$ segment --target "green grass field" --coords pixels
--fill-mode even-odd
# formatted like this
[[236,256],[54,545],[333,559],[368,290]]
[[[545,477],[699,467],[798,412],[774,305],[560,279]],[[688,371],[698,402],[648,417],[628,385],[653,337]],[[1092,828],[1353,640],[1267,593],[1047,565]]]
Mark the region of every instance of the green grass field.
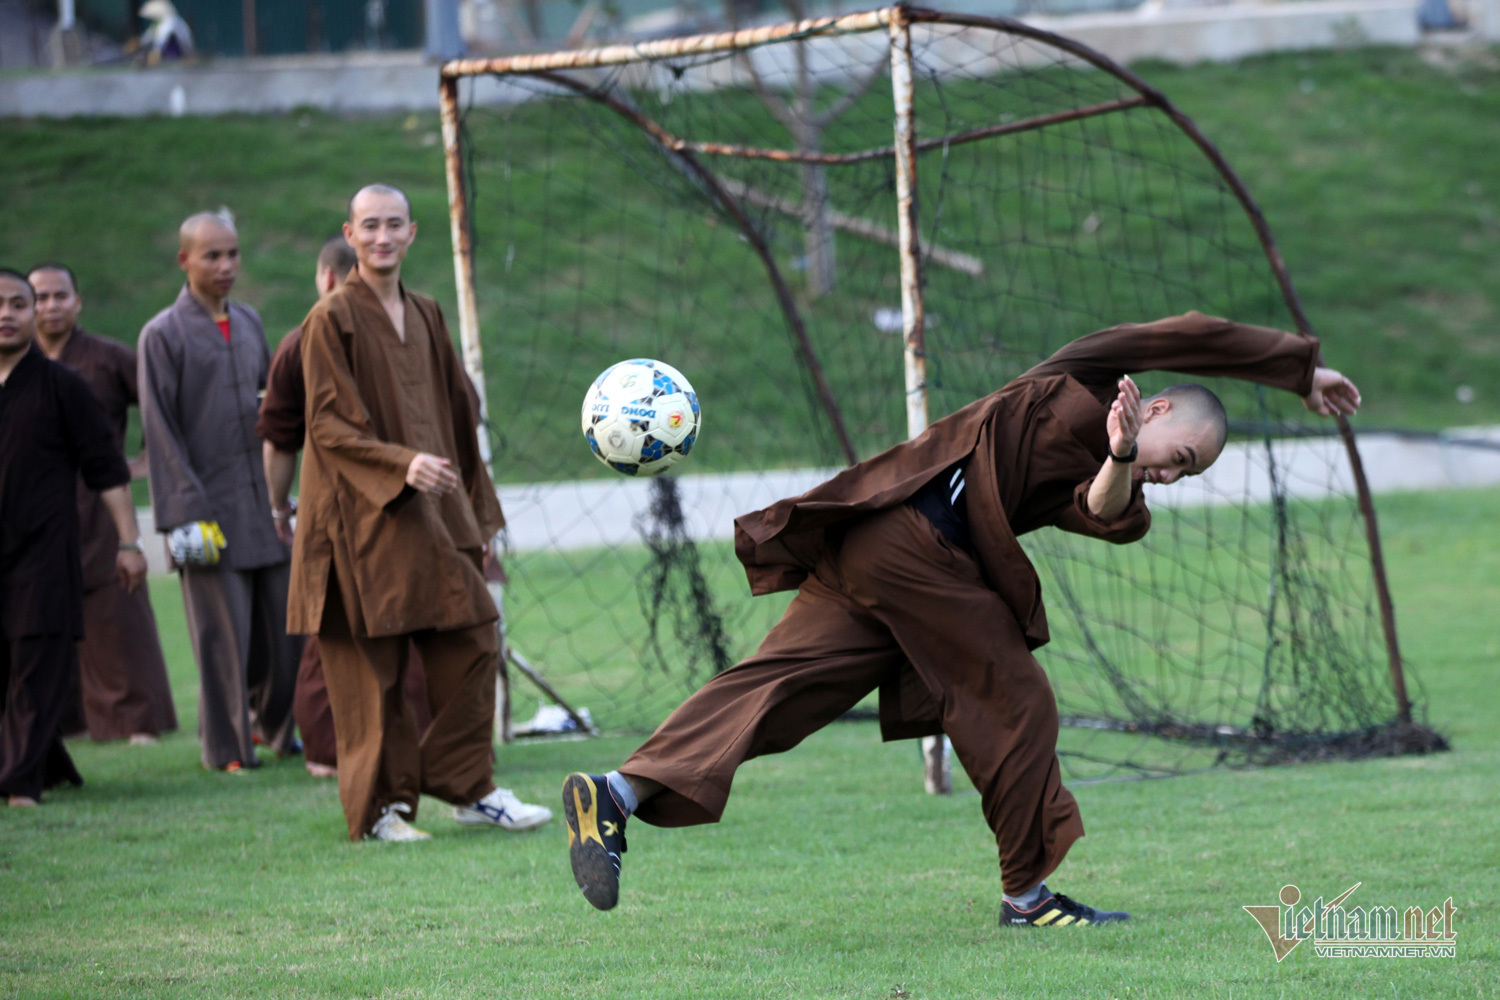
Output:
[[[622,906],[596,914],[571,885],[560,826],[517,837],[458,828],[428,799],[420,821],[436,835],[425,845],[348,844],[334,786],[309,779],[295,760],[236,777],[204,773],[193,736],[197,685],[174,578],[152,580],[184,730],[153,748],[74,744],[86,788],[54,792],[41,810],[0,812],[0,1000],[12,997],[1056,997],[1492,997],[1500,992],[1500,871],[1496,663],[1500,557],[1484,529],[1500,515],[1500,490],[1378,497],[1403,641],[1429,720],[1454,742],[1445,755],[1076,785],[1089,831],[1052,884],[1094,905],[1133,910],[1132,925],[1086,932],[1000,932],[994,850],[971,791],[940,799],[923,795],[915,744],[881,745],[873,723],[836,724],[791,753],[747,765],[723,824],[679,832],[633,827]],[[1500,75],[1492,52],[1439,67],[1401,50],[1271,56],[1228,66],[1139,67],[1220,145],[1266,211],[1329,355],[1366,393],[1360,426],[1500,423],[1500,182]],[[408,263],[409,284],[435,293],[453,319],[453,282],[435,115],[340,119],[308,111],[277,117],[7,122],[0,205],[9,224],[0,266],[61,258],[81,273],[87,326],[126,341],[177,292],[175,225],[189,212],[225,203],[240,217],[246,265],[235,295],[260,309],[273,344],[311,305],[311,260],[357,186],[378,177],[408,189],[422,230]],[[615,317],[669,327],[706,302],[724,315],[680,358],[706,399],[708,433],[743,445],[696,451],[693,471],[805,462],[805,445],[759,428],[733,435],[715,401],[740,392],[751,411],[774,411],[784,369],[757,361],[785,348],[750,304],[764,281],[661,284],[642,296],[641,260],[726,251],[722,233],[693,244],[692,219],[654,228],[638,204],[629,223],[588,248],[621,266],[585,277],[572,258],[518,264],[548,277],[538,301],[579,286],[578,309],[615,308],[593,343],[536,335],[490,285],[480,287],[493,413],[512,416],[502,453],[543,457],[498,469],[509,481],[604,473],[572,437],[576,408],[563,421],[536,401],[582,397],[578,372],[617,350]],[[647,727],[684,693],[681,677],[641,676],[631,655],[609,657],[622,629],[640,631],[629,551],[517,559],[510,618],[532,654],[610,729]],[[1460,912],[1457,960],[1320,960],[1305,946],[1279,965],[1242,904],[1270,904],[1287,881],[1327,898],[1363,881],[1351,903],[1434,907],[1451,895]],[[489,212],[508,190],[545,201],[562,226],[587,222],[587,156],[550,149],[524,132],[493,131],[476,166]],[[616,764],[639,739],[635,734],[501,748],[500,778],[527,799],[553,804],[564,773]],[[1171,557],[1254,591],[1238,550],[1193,536]],[[836,380],[900,367],[889,341],[849,340],[828,359]],[[1230,605],[1196,610],[1197,578],[1166,574],[1155,585],[1196,622],[1241,612]],[[734,612],[733,637],[743,650],[781,606],[773,597]],[[1167,625],[1189,664],[1225,656],[1225,639]],[[1185,696],[1211,703],[1245,678],[1219,669]],[[562,633],[547,610],[572,601],[594,612],[582,628]],[[850,328],[890,290],[872,280],[870,298],[840,303]],[[742,593],[742,576],[710,558],[711,586]],[[501,267],[497,225],[480,230],[483,267]],[[526,188],[547,167],[557,189]],[[520,686],[516,714],[529,715],[531,690]],[[526,437],[522,417],[558,439]]]
[[[309,779],[295,760],[235,778],[201,771],[193,737],[196,686],[173,579],[152,580],[185,731],[152,748],[73,744],[87,786],[55,793],[36,811],[0,811],[0,997],[860,997],[1494,997],[1500,990],[1500,878],[1494,843],[1500,800],[1493,777],[1500,760],[1493,668],[1500,651],[1492,610],[1500,598],[1500,554],[1473,531],[1500,516],[1500,490],[1385,497],[1380,505],[1405,646],[1422,679],[1429,719],[1454,742],[1451,754],[1074,786],[1089,829],[1052,884],[1090,903],[1132,909],[1133,924],[1096,930],[1016,932],[995,927],[999,890],[992,847],[971,791],[940,799],[923,794],[914,743],[881,745],[873,723],[836,724],[790,753],[748,764],[721,825],[673,832],[633,826],[621,907],[606,915],[591,910],[572,885],[560,826],[515,836],[459,828],[425,799],[421,821],[436,837],[422,846],[346,843],[334,785]],[[1362,881],[1351,903],[1433,907],[1451,895],[1458,910],[1458,959],[1319,959],[1305,945],[1280,964],[1241,904],[1270,904],[1286,882],[1326,899]],[[551,803],[566,771],[612,765],[633,747],[633,737],[502,747],[499,775],[526,798]]]

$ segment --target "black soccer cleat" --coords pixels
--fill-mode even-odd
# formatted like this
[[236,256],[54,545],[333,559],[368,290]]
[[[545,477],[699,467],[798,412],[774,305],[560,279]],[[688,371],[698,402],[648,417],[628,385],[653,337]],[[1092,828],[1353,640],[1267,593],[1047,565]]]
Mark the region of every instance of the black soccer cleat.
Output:
[[565,779],[563,787],[563,813],[568,834],[570,861],[575,880],[587,901],[600,910],[610,910],[618,901],[621,855],[627,850],[624,830],[627,817],[615,802],[604,776],[573,772]]
[[1086,926],[1130,920],[1129,914],[1121,911],[1101,911],[1077,902],[1062,894],[1049,893],[1031,909],[1023,910],[1014,906],[1008,901],[1003,901],[1000,917],[1000,926],[1025,926],[1042,927]]

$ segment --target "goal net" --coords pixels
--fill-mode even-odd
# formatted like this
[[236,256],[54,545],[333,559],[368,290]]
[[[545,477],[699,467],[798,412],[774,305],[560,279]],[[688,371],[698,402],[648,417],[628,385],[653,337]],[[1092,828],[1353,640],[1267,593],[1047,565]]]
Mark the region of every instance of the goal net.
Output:
[[[449,63],[443,76],[463,332],[473,368],[481,355],[496,479],[509,521],[506,608],[511,643],[605,730],[648,731],[705,678],[751,651],[784,608],[789,594],[752,600],[730,545],[733,517],[809,488],[852,459],[871,456],[1005,383],[1075,337],[1122,322],[1150,320],[1191,310],[1306,332],[1306,321],[1257,211],[1217,152],[1159,92],[1090,49],[1015,22],[894,7],[841,18],[603,49]],[[1066,723],[1058,750],[1071,777],[1166,773],[1224,764],[1430,748],[1432,734],[1412,724],[1391,649],[1347,442],[1285,394],[1226,381],[1213,385],[1232,415],[1231,444],[1209,475],[1169,488],[1147,487],[1155,524],[1143,543],[1118,548],[1044,528],[1022,539],[1042,577],[1054,641],[1039,651]],[[630,357],[660,357],[691,379],[704,406],[693,456],[662,480],[629,480],[596,463],[578,431],[579,403],[596,374]],[[1183,379],[1155,372],[1139,379],[1146,394]]]

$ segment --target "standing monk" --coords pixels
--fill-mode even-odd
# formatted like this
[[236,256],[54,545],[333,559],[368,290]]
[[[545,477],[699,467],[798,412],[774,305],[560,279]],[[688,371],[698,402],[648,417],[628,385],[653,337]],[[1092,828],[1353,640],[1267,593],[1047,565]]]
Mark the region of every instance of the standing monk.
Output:
[[1360,399],[1351,381],[1318,365],[1318,340],[1192,313],[1155,322],[1118,326],[1077,340],[997,392],[932,425],[924,434],[844,471],[807,493],[736,519],[736,551],[755,594],[797,589],[785,615],[749,659],[709,680],[613,773],[569,775],[563,787],[574,878],[591,904],[605,910],[616,904],[627,816],[665,827],[714,822],[722,816],[736,769],[745,759],[788,750],[878,688],[883,737],[897,739],[945,733],[980,794],[985,818],[997,840],[1003,885],[1002,925],[1073,927],[1126,919],[1125,913],[1100,911],[1048,891],[1044,881],[1084,832],[1076,801],[1062,785],[1055,749],[1059,723],[1055,696],[1032,651],[1049,640],[1039,580],[1016,538],[1045,525],[1121,544],[1138,540],[1151,526],[1141,482],[1166,484],[1203,471],[1218,458],[1228,433],[1222,404],[1202,385],[1175,386],[1143,402],[1128,373],[1157,370],[1240,378],[1295,392],[1321,414],[1353,413]]
[[[275,527],[284,544],[290,547],[294,541],[293,522],[297,504],[289,497],[298,455],[305,443],[305,391],[302,361],[302,329],[300,325],[282,340],[272,357],[256,430],[264,441],[263,458]],[[336,777],[337,754],[332,713],[328,701],[318,637],[307,637],[299,665],[293,711],[303,744],[306,770],[316,778]],[[339,288],[358,260],[341,232],[322,246],[315,267],[315,285],[320,302]],[[413,654],[407,672],[406,694],[413,706],[419,734],[425,731],[431,720],[426,694],[426,683],[419,657]]]
[[247,306],[227,300],[239,271],[239,241],[229,216],[201,212],[181,224],[178,260],[188,279],[175,303],[148,321],[138,341],[141,403],[156,528],[168,534],[174,562],[180,567],[188,629],[200,675],[199,724],[204,767],[231,772],[258,766],[253,743],[262,742],[281,754],[298,752],[291,709],[301,639],[287,636],[285,624],[290,555],[273,526],[255,423],[270,356],[258,314]]
[[[147,587],[128,591],[120,585],[116,571],[119,536],[102,497],[81,481],[77,493],[83,560],[84,614],[88,626],[78,651],[83,710],[90,736],[95,740],[129,739],[132,744],[152,744],[160,733],[178,728],[164,658]],[[117,450],[124,450],[129,407],[138,405],[136,353],[118,342],[88,333],[77,322],[83,303],[74,272],[63,264],[35,266],[27,277],[36,292],[36,327],[38,347],[51,359],[62,363],[82,376],[101,404],[112,429]],[[128,462],[134,479],[146,476],[145,456]]]
[[[338,747],[340,793],[351,839],[414,840],[429,836],[409,826],[422,792],[452,803],[457,821],[523,831],[552,818],[545,807],[524,804],[492,780],[492,738],[498,658],[497,611],[480,569],[490,541],[504,522],[490,477],[479,456],[477,423],[463,371],[436,302],[401,285],[401,265],[417,231],[406,195],[391,186],[371,185],[351,198],[344,234],[359,259],[343,287],[315,306],[303,324],[303,356],[307,401],[307,432],[289,628],[319,637]],[[432,724],[421,738],[403,689],[411,643],[422,652]]]
[[118,536],[114,563],[122,588],[132,593],[139,589],[146,574],[129,487],[130,474],[104,413],[85,382],[71,370],[50,360],[34,344],[35,292],[20,273],[0,269],[0,792],[12,807],[37,805],[45,789],[62,782],[83,783],[58,733],[76,671],[77,641],[84,631],[83,578],[76,493],[79,476],[90,489],[101,491]]

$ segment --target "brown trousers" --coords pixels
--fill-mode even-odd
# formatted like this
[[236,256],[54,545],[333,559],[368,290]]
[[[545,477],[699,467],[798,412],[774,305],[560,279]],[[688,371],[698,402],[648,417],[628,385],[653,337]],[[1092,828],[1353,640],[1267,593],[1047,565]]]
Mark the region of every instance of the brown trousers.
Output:
[[71,683],[76,671],[76,642],[71,634],[11,637],[0,631],[0,796],[25,796],[39,801],[44,790],[66,781],[76,786],[84,783],[62,741],[60,725],[69,705]]
[[131,595],[115,581],[84,594],[85,635],[78,647],[82,705],[89,734],[96,741],[123,739],[140,732],[155,735],[176,729],[178,724],[150,596],[144,585]]
[[199,729],[204,765],[221,769],[233,761],[252,767],[257,760],[253,744],[258,740],[280,752],[290,752],[296,735],[292,704],[303,638],[285,633],[290,566],[287,562],[246,571],[184,566],[181,579],[187,626],[200,676]]
[[736,768],[747,759],[788,750],[843,713],[910,663],[939,706],[943,730],[981,796],[982,809],[997,841],[1005,891],[1021,892],[1039,883],[1058,866],[1083,829],[1074,797],[1062,787],[1056,751],[1058,720],[1055,697],[1011,610],[983,581],[974,559],[949,544],[922,514],[903,506],[873,514],[850,528],[841,544],[831,547],[753,656],[709,681],[674,712],[619,770],[661,783],[665,789],[641,805],[637,815],[650,824],[674,826],[717,821],[723,813]]
[[[498,635],[493,623],[455,630],[424,630],[408,635],[374,638],[355,635],[348,622],[337,580],[331,577],[319,639],[337,746],[339,790],[351,840],[361,839],[388,805],[401,801],[412,809],[407,818],[415,818],[420,793],[457,805],[470,805],[493,790],[492,730],[495,710],[495,679],[498,668]],[[419,737],[415,714],[405,688],[412,646],[419,650],[426,674],[426,689],[432,716],[430,728]]]
[[[304,757],[307,762],[337,767],[337,750],[333,716],[329,702],[318,636],[309,636],[305,642],[298,672],[293,712],[304,746]],[[405,688],[406,696],[413,709],[418,735],[424,734],[431,723],[431,711],[427,699],[426,680],[420,657],[413,646],[407,670]]]

